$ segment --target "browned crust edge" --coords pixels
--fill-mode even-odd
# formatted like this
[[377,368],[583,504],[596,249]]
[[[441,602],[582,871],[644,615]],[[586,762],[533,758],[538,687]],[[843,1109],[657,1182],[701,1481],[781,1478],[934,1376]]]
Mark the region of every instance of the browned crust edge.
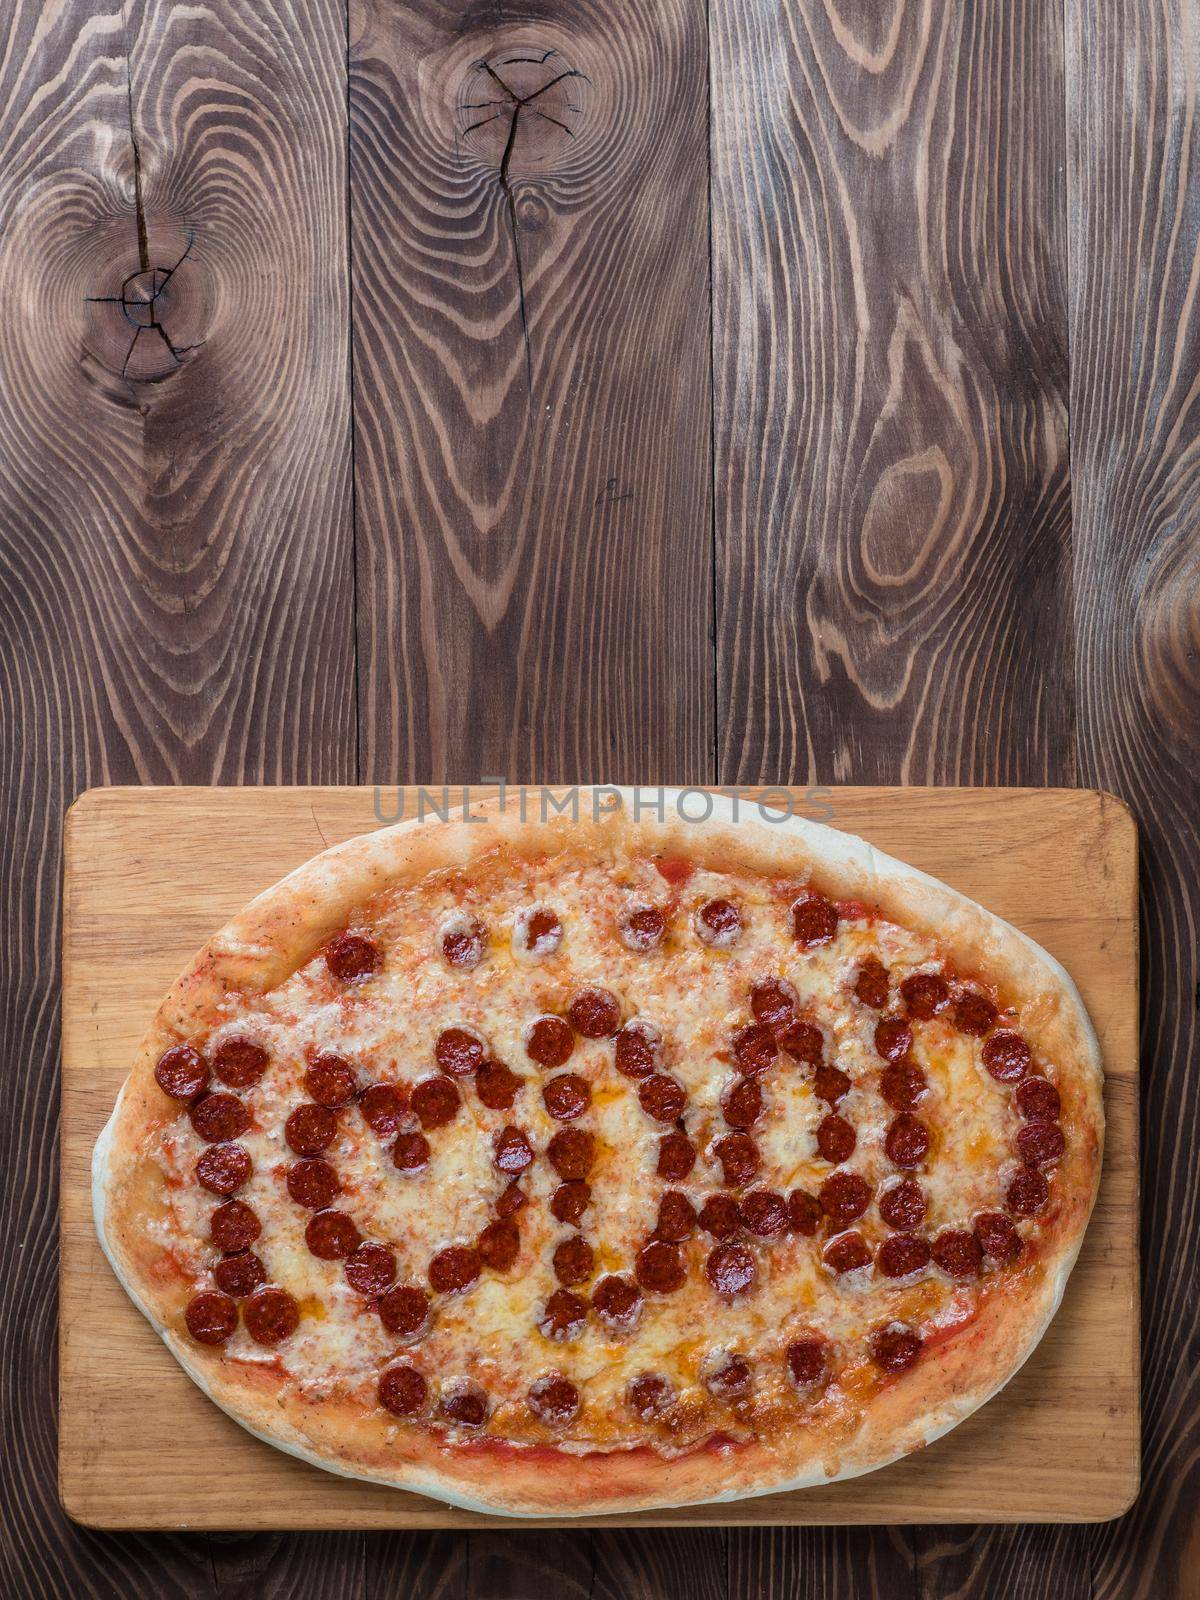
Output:
[[[494,799],[442,821],[412,821],[355,838],[322,853],[261,894],[209,940],[163,1000],[94,1152],[92,1197],[100,1242],[121,1283],[192,1378],[222,1409],[258,1437],[329,1471],[401,1487],[469,1509],[523,1516],[585,1516],[779,1493],[870,1472],[936,1439],[988,1400],[1025,1362],[1052,1320],[1082,1240],[1098,1186],[1103,1140],[1102,1073],[1098,1042],[1074,985],[1060,965],[1018,930],[938,881],[878,852],[856,837],[793,816],[771,824],[734,816],[734,801],[715,794],[709,822],[633,817],[632,791],[604,789],[597,796],[622,795],[621,807],[592,820],[590,791],[582,791],[583,820],[526,821]],[[827,1450],[757,1444],[726,1453],[701,1451],[670,1461],[643,1450],[578,1455],[542,1448],[463,1448],[336,1400],[316,1402],[277,1392],[272,1368],[235,1368],[182,1333],[183,1289],[158,1275],[140,1227],[150,1161],[142,1152],[175,1109],[153,1082],[153,1065],[166,1046],[206,1027],[228,992],[262,993],[300,966],[371,897],[396,881],[413,881],[500,845],[519,854],[544,854],[580,844],[677,854],[705,863],[808,878],[835,897],[864,900],[904,925],[937,939],[963,970],[993,980],[1022,1011],[1022,1026],[1035,1048],[1060,1064],[1064,1120],[1073,1133],[1056,1189],[1064,1198],[1043,1237],[1039,1271],[1021,1276],[1022,1291],[987,1297],[973,1322],[946,1338],[935,1362],[924,1362],[879,1391],[850,1445],[831,1458]],[[665,790],[666,805],[673,809],[679,791]]]

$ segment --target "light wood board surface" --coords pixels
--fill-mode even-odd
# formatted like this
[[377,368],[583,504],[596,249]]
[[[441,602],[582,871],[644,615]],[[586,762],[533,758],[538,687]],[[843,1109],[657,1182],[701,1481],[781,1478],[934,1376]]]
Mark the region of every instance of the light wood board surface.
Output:
[[[69,1514],[93,1526],[153,1528],[315,1528],[448,1527],[502,1523],[387,1488],[341,1479],[287,1457],[243,1432],[195,1388],[128,1300],[101,1254],[90,1213],[90,1152],[160,997],[203,940],[256,893],[322,848],[416,808],[416,789],[316,788],[120,788],[89,790],[71,810],[66,829],[64,948],[60,1356],[60,1491]],[[851,831],[972,896],[1028,933],[1062,961],[1080,988],[1101,1040],[1106,1070],[1107,1151],[1099,1201],[1062,1309],[1037,1352],[1000,1396],[931,1448],[868,1477],[793,1494],[604,1521],[650,1524],[1096,1520],[1127,1508],[1138,1485],[1136,829],[1121,802],[1087,790],[839,788],[790,791],[796,811]]]

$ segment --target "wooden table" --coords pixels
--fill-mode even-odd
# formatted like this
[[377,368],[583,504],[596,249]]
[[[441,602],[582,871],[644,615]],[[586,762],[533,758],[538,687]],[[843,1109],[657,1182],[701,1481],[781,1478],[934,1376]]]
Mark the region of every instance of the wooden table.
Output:
[[[1104,1596],[1196,1595],[1200,1450],[1194,1395],[1197,1116],[1198,499],[1197,32],[1187,0],[954,5],[934,0],[611,0],[597,5],[413,0],[125,0],[13,0],[0,61],[0,737],[4,1017],[0,1589],[7,1595],[536,1597]],[[502,774],[511,780],[1084,784],[1116,791],[1138,814],[1143,846],[1144,1491],[1114,1524],[1047,1527],[143,1537],[81,1531],[57,1507],[53,1403],[59,871],[62,815],[75,793],[96,782],[458,782]]]

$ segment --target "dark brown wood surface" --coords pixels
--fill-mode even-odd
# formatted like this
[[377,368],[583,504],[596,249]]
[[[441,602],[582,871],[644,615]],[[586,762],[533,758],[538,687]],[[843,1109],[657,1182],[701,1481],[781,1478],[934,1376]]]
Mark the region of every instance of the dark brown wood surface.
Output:
[[[1200,1593],[1196,1401],[1197,905],[1200,746],[1197,22],[1186,0],[940,5],[931,0],[624,0],[599,7],[499,0],[233,0],[203,8],[152,0],[15,0],[0,54],[0,887],[5,1114],[0,1119],[0,1592],[17,1596],[643,1597],[1010,1596],[1169,1600]],[[98,1535],[67,1523],[55,1499],[54,1376],[58,873],[62,814],[75,792],[100,781],[466,780],[501,772],[512,779],[1044,781],[1101,784],[1133,804],[1144,841],[1145,1489],[1126,1517],[1098,1527],[218,1538]]]

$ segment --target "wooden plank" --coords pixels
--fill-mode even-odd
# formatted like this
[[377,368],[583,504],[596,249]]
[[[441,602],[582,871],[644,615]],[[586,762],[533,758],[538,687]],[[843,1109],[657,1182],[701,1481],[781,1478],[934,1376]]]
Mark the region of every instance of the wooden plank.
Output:
[[535,21],[507,22],[504,7],[447,8],[430,0],[352,0],[350,86],[358,580],[364,776],[417,781],[495,777],[642,781],[711,775],[711,550],[705,18],[701,0],[665,0],[660,4],[539,5]]
[[[1059,9],[1040,0],[955,7],[715,0],[712,8],[714,400],[720,779],[1073,783],[1062,25]],[[963,1594],[963,1562],[941,1574],[936,1534],[916,1534],[906,1581],[895,1545],[881,1539],[803,1549],[808,1571],[841,1572],[853,1588]],[[1085,1550],[1035,1529],[1005,1533],[1005,1545],[1065,1592]],[[758,1551],[735,1551],[735,1567],[764,1569]]]
[[[225,1560],[203,1539],[120,1540],[72,1527],[57,1502],[54,1409],[47,1367],[55,1327],[60,826],[68,803],[88,783],[353,776],[353,716],[344,196],[344,23],[327,0],[186,7],[161,3],[97,6],[19,0],[5,7],[0,73],[0,617],[5,640],[0,711],[0,931],[6,953],[2,1000],[9,1108],[0,1122],[0,1162],[6,1175],[0,1213],[0,1324],[7,1352],[0,1388],[0,1492],[5,1504],[0,1583],[4,1594],[212,1594]],[[307,1558],[307,1573],[332,1596],[349,1596],[326,1541]]]
[[714,406],[720,781],[1070,782],[1071,727],[1061,26],[1054,6],[1037,1],[906,7],[714,0],[712,11]]
[[1200,1430],[1195,1401],[1195,1330],[1200,1309],[1195,1268],[1200,1241],[1193,1177],[1200,1140],[1200,1014],[1197,1009],[1200,752],[1200,623],[1200,503],[1197,498],[1200,431],[1200,312],[1197,308],[1197,108],[1200,61],[1195,7],[1177,3],[1090,7],[1072,0],[1066,5],[1070,101],[1071,386],[1079,760],[1081,774],[1122,794],[1139,818],[1143,841],[1142,900],[1145,1404],[1143,1493],[1127,1517],[1091,1535],[1094,1594],[1107,1600],[1197,1595],[1200,1542]]
[[[64,1492],[76,1513],[109,1525],[177,1526],[183,1504],[191,1527],[481,1527],[490,1520],[308,1467],[251,1439],[214,1408],[179,1369],[126,1298],[100,1256],[91,1221],[88,1180],[91,1147],[161,993],[200,942],[253,894],[322,846],[376,824],[376,795],[371,789],[97,790],[75,809],[70,822],[63,1116],[62,1452]],[[727,1523],[906,1522],[929,1517],[1075,1519],[1109,1515],[1127,1503],[1137,1478],[1135,1137],[1134,838],[1125,810],[1102,796],[1074,791],[841,789],[833,791],[834,820],[976,896],[1044,942],[1076,977],[1099,1030],[1108,1069],[1108,1149],[1100,1200],[1063,1309],[1036,1354],[1000,1397],[936,1445],[879,1474],[792,1495],[607,1521],[711,1528]],[[549,1545],[510,1533],[470,1548],[466,1594],[527,1592],[539,1582],[528,1563],[561,1562],[563,1583],[584,1590],[593,1582],[578,1530]],[[631,1572],[653,1593],[653,1574],[669,1567],[671,1545],[614,1541],[595,1566],[596,1584],[617,1588]],[[741,1589],[760,1558],[740,1555],[734,1535],[728,1557]],[[711,1588],[712,1546],[698,1546],[691,1577]],[[222,1460],[222,1471],[197,1482],[192,1467],[196,1452]],[[880,1535],[873,1570],[886,1576],[893,1542]],[[219,870],[213,868],[212,839],[221,839]],[[855,1551],[849,1535],[828,1550]]]

